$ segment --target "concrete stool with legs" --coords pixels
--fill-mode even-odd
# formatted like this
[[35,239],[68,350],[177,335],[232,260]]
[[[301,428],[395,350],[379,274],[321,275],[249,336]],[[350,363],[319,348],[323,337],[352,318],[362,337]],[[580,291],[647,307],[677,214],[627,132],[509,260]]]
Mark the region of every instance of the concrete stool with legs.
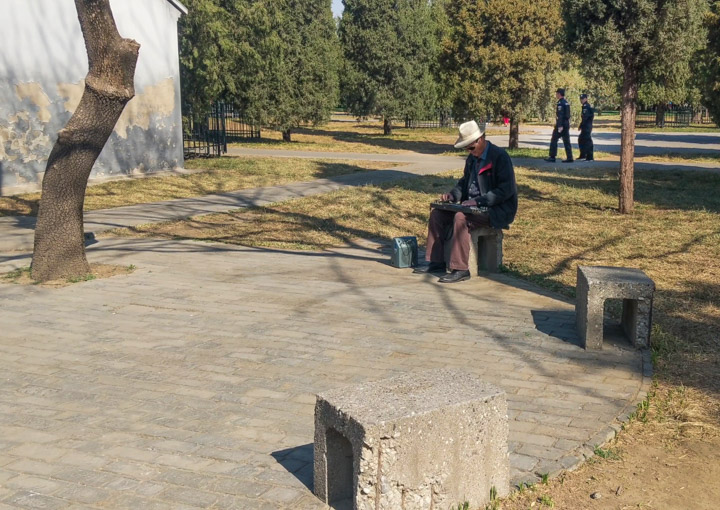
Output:
[[[483,227],[474,229],[470,232],[471,238],[471,249],[469,255],[468,266],[472,274],[478,274],[482,271],[494,272],[498,272],[503,259],[503,249],[502,245],[504,235],[502,229],[497,229],[490,227]],[[452,230],[450,230],[447,242],[445,244],[445,260],[449,262],[451,245],[449,241],[452,237]]]
[[473,509],[489,503],[492,487],[500,498],[509,494],[508,428],[507,405],[503,391],[462,371],[444,369],[404,375],[383,381],[366,383],[318,395],[315,411],[314,492],[324,502],[336,508],[359,510],[427,510],[445,508],[468,501]]
[[629,268],[596,266],[578,266],[577,281],[576,323],[578,332],[586,349],[602,349],[603,335],[604,304],[606,299],[623,299],[622,326],[626,335],[635,347],[646,348],[650,346],[650,334],[652,318],[652,306],[655,284],[642,270]]

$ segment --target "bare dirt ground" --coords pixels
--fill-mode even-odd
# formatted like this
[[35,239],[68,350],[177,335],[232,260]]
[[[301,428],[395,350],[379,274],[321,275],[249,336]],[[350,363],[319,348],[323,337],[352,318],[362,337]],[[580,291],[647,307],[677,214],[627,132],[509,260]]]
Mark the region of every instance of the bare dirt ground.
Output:
[[574,472],[564,474],[556,479],[519,492],[496,507],[503,510],[517,510],[550,508],[573,510],[597,509],[610,510],[644,509],[663,510],[712,510],[720,508],[720,435],[711,409],[702,407],[703,393],[687,390],[668,387],[658,389],[648,408],[639,410],[638,415],[613,442],[595,451],[597,455]]

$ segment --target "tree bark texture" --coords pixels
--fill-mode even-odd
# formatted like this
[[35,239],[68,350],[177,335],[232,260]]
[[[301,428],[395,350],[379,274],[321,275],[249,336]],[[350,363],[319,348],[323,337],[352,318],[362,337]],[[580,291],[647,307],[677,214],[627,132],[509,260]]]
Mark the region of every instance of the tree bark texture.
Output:
[[665,122],[666,104],[658,104],[656,107],[656,117],[655,121],[656,127],[663,128],[665,127]]
[[134,76],[140,47],[138,43],[119,35],[108,0],[74,0],[88,55],[89,71],[85,80],[85,89],[79,105],[66,126],[58,134],[58,138],[50,154],[42,184],[42,191],[35,234],[31,277],[40,281],[86,275],[90,270],[85,254],[83,220],[83,206],[87,182],[93,166],[111,134],[125,106],[134,96]]
[[519,122],[516,116],[510,116],[509,146],[508,144],[509,149],[519,149]]
[[622,106],[621,121],[622,125],[621,142],[620,168],[619,211],[623,214],[632,213],[634,205],[634,165],[635,127],[637,108],[638,86],[637,73],[632,66],[626,64],[622,88]]
[[284,142],[291,142],[291,129],[289,128],[287,129],[282,131],[282,138]]
[[391,135],[392,131],[392,127],[391,120],[387,118],[383,118],[383,132],[385,136],[387,136]]

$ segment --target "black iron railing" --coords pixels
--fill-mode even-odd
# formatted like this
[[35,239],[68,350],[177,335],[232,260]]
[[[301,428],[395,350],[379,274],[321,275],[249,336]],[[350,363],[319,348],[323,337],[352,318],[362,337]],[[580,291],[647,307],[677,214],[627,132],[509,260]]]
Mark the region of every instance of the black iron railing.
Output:
[[227,143],[256,138],[260,138],[260,129],[252,125],[245,120],[241,112],[232,105],[216,101],[205,115],[195,115],[190,107],[183,108],[183,142],[185,159],[196,157],[218,157],[227,152]]

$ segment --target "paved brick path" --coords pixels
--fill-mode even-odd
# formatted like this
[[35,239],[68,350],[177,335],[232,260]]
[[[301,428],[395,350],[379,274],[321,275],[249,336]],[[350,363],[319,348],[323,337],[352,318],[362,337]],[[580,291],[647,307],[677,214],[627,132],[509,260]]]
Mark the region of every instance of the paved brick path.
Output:
[[[586,352],[575,344],[573,306],[506,277],[478,278],[452,286],[441,286],[431,278],[388,267],[386,255],[370,244],[324,253],[270,251],[179,241],[107,239],[90,248],[91,261],[138,266],[133,274],[56,289],[0,284],[0,508],[190,509],[195,508],[278,509],[323,508],[311,494],[314,393],[356,382],[437,367],[463,368],[505,388],[510,403],[511,465],[515,482],[573,465],[613,431],[608,427],[643,395],[643,355],[613,344],[601,352]],[[0,272],[29,263],[19,255],[0,264]]]

